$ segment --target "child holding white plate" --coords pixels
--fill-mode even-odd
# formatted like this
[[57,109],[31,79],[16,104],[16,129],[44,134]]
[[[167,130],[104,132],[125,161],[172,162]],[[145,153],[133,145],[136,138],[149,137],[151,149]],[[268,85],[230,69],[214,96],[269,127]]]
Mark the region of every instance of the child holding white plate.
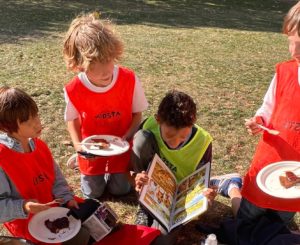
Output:
[[37,244],[41,244],[34,238],[30,234],[28,230],[28,224],[31,219],[33,214],[49,209],[54,204],[66,204],[69,208],[73,207],[78,208],[78,204],[74,199],[69,187],[57,164],[55,162],[48,147],[43,141],[38,138],[41,135],[42,127],[40,119],[38,115],[38,107],[32,98],[27,94],[21,90],[4,86],[0,88],[0,130],[3,132],[0,137],[0,223],[3,223],[13,236],[20,237],[31,241]]
[[[264,131],[261,139],[258,145],[250,167],[245,177],[242,192],[243,199],[237,216],[238,222],[238,228],[237,233],[240,244],[255,244],[256,237],[250,237],[257,224],[260,220],[272,217],[277,217],[277,222],[287,225],[292,219],[296,212],[300,211],[300,198],[285,199],[266,194],[258,186],[256,182],[256,178],[260,170],[272,163],[283,161],[300,161],[300,107],[298,106],[300,102],[300,82],[299,78],[300,70],[300,1],[290,9],[284,20],[283,27],[283,33],[286,34],[289,42],[289,49],[292,59],[288,61],[277,64],[276,68],[276,72],[266,94],[262,105],[254,117],[246,121],[245,125],[251,135],[256,135],[262,131],[258,124],[262,125],[280,132],[277,136]],[[291,244],[287,240],[285,244]]]
[[[73,20],[66,35],[64,43],[64,56],[68,69],[78,72],[78,75],[67,84],[64,90],[66,103],[65,118],[70,135],[76,151],[82,151],[81,141],[90,136],[95,135],[114,135],[130,142],[141,121],[143,111],[147,108],[148,104],[146,99],[140,81],[132,71],[115,63],[120,59],[123,52],[123,43],[113,30],[111,25],[108,21],[100,20],[97,13],[81,15]],[[81,173],[81,188],[84,196],[91,198],[98,198],[102,195],[106,185],[110,193],[116,195],[124,195],[130,191],[130,185],[127,177],[130,152],[114,156],[88,158],[78,155],[79,168]]]

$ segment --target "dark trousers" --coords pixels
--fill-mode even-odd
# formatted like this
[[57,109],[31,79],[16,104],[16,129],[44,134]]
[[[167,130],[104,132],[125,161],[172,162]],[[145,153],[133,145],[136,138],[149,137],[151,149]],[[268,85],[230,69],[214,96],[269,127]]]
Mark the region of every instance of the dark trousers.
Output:
[[[296,213],[292,212],[279,211],[257,207],[257,206],[247,200],[243,198],[236,218],[236,244],[241,245],[273,245],[282,244],[289,245],[300,244],[300,235],[291,234],[287,226],[291,221]],[[280,241],[284,241],[284,243],[280,243]]]

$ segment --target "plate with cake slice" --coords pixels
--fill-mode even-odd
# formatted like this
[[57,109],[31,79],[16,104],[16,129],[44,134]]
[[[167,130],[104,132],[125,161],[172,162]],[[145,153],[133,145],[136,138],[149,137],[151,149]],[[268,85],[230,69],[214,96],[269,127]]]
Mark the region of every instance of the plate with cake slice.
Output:
[[273,163],[261,169],[257,176],[256,181],[260,189],[266,193],[272,196],[285,199],[300,198],[300,162],[294,161],[283,161],[279,162]]
[[81,221],[76,219],[72,216],[67,216],[69,209],[62,207],[54,207],[40,212],[34,215],[30,221],[28,227],[30,234],[36,239],[42,242],[49,243],[60,243],[69,240],[75,236],[79,231],[81,227]]
[[91,136],[86,138],[80,143],[79,143],[82,147],[83,151],[88,152],[88,153],[100,156],[109,156],[118,155],[124,153],[129,150],[130,144],[126,141],[119,137],[111,135],[93,135]]

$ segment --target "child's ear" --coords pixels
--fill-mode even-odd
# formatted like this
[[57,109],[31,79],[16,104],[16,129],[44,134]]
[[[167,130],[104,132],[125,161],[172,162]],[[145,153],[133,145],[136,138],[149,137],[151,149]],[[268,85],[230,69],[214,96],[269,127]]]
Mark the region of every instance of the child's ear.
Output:
[[155,118],[158,124],[160,124],[161,123],[158,115],[156,114],[155,113]]

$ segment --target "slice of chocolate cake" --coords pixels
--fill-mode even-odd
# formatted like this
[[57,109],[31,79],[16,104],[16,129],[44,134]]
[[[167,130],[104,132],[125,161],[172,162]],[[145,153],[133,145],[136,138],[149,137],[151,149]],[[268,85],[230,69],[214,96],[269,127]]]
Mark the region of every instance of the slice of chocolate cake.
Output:
[[67,217],[61,217],[63,218],[58,218],[53,221],[50,221],[48,218],[45,222],[45,225],[51,232],[56,234],[61,230],[67,228],[69,228],[69,221]]

